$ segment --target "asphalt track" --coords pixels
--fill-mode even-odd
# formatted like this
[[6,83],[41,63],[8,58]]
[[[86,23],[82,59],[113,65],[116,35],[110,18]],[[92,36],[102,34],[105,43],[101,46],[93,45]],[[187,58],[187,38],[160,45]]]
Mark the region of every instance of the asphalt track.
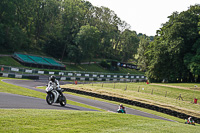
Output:
[[[5,93],[0,93],[0,108],[23,108],[42,109],[53,109],[72,110],[92,111],[97,111],[95,110],[89,109],[81,107],[68,104],[64,107],[63,107],[58,104],[48,105],[44,99],[35,98],[31,97]],[[117,108],[118,110],[118,105],[100,101],[92,99],[89,99],[77,96],[67,94],[63,94],[66,96],[67,100],[69,100],[73,101],[92,106],[106,110],[110,112],[116,112]],[[44,86],[47,84],[48,80],[44,79],[38,80],[12,80],[6,79],[8,80],[3,80],[4,82],[27,88],[45,93],[45,90],[40,89],[36,89],[37,86]],[[163,120],[170,121],[174,121],[162,117],[151,114],[137,110],[129,108],[126,108],[126,113],[129,114],[141,116],[146,117]],[[63,82],[63,81],[59,83],[62,84],[66,84],[70,82]]]

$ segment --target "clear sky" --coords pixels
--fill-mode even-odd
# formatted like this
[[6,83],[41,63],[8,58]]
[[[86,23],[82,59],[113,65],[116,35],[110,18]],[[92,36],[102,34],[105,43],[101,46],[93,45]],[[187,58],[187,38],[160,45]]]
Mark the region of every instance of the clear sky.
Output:
[[200,0],[86,0],[90,2],[95,6],[100,7],[102,6],[107,7],[115,12],[121,20],[127,21],[126,22],[131,25],[131,30],[135,30],[137,33],[141,33],[145,34],[149,36],[153,36],[156,35],[156,30],[160,30],[158,29],[161,28],[161,24],[167,22],[169,18],[166,18],[172,14],[172,13],[176,11],[180,12],[185,11],[190,7],[190,5],[200,4]]

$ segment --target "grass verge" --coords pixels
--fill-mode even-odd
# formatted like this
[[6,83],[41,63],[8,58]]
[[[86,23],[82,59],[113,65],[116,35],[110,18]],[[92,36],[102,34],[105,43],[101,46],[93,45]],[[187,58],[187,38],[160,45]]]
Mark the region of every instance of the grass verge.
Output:
[[200,126],[196,126],[181,124],[182,123],[171,122],[148,118],[139,116],[119,114],[115,113],[103,112],[93,112],[77,111],[53,110],[43,110],[21,109],[0,109],[1,116],[0,117],[0,122],[1,126],[0,128],[0,132],[30,132],[28,133],[35,132],[41,133],[50,132],[68,133],[81,132],[93,133],[96,132],[101,133],[108,132],[112,133],[124,132],[129,133],[135,132],[140,133],[149,132],[147,133],[174,132],[178,133],[187,132],[195,132],[195,133],[200,131]]
[[3,82],[2,80],[5,79],[13,79],[11,78],[0,77],[0,92],[10,93],[15,94],[27,96],[40,98],[43,99],[47,96],[45,95],[47,94],[43,93],[33,90],[18,86]]

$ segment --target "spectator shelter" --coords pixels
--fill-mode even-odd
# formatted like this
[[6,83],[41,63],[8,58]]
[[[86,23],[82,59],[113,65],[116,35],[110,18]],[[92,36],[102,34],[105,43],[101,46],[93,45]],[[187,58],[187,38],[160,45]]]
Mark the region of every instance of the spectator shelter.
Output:
[[56,69],[65,70],[65,65],[62,64],[58,62],[52,58],[47,57],[43,57],[32,55],[23,54],[19,53],[15,53],[11,56],[22,64],[26,66],[33,67],[43,68],[52,69]]

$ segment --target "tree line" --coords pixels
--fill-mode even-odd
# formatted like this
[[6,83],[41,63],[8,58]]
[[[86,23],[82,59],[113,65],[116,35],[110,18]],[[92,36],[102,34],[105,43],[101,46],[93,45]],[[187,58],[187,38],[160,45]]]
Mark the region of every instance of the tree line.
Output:
[[143,37],[140,41],[138,51],[139,56],[138,61],[139,66],[140,65],[141,69],[145,70],[147,76],[150,81],[159,82],[163,80],[170,82],[200,82],[200,5],[193,5],[195,6],[190,6],[188,10],[180,13],[176,12],[172,13],[168,18],[170,19],[166,23],[162,24],[162,26],[158,31],[157,29],[157,34],[152,42],[148,41],[148,38]]
[[132,60],[136,62],[141,70],[146,72],[146,75],[150,81],[161,82],[163,79],[169,82],[200,82],[200,6],[198,5],[190,6],[187,11],[184,11],[180,13],[176,12],[169,16],[169,20],[158,30],[155,37],[149,37],[145,35],[136,33],[136,31],[130,30],[130,25],[120,19],[115,12],[105,7],[99,7],[93,6],[90,2],[82,0],[0,0],[0,52],[18,52],[22,51],[31,52],[35,52],[40,51],[61,60],[66,59],[70,61],[70,62],[79,63],[85,59],[90,60],[94,58],[100,58],[116,60],[123,62],[126,62]]
[[136,32],[130,30],[130,25],[120,19],[115,12],[105,7],[95,7],[90,2],[81,0],[0,0],[0,43],[1,47],[0,51],[8,51],[10,52],[25,51],[29,52],[34,51],[41,51],[56,58],[67,59],[72,62],[79,63],[85,59],[90,60],[93,58],[105,58],[121,60],[126,62],[137,54],[137,49],[139,45],[139,39]]

